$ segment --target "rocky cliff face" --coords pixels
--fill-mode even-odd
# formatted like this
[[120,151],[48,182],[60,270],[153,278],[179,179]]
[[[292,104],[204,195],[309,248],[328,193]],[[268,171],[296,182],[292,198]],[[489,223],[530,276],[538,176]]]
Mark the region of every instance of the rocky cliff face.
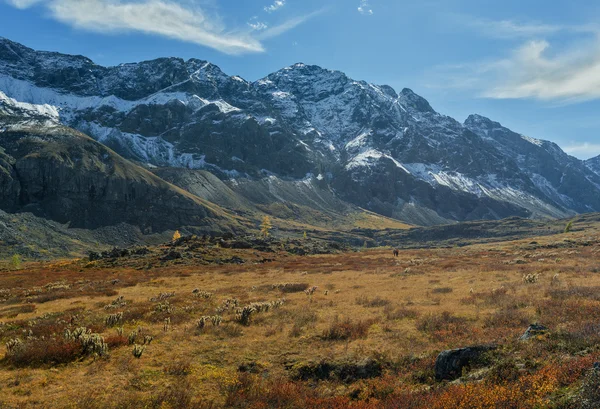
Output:
[[34,106],[16,105],[6,98],[0,98],[0,207],[7,211],[26,211],[76,227],[90,228],[127,223],[138,226],[145,232],[162,231],[188,225],[203,226],[216,231],[235,227],[236,223],[231,216],[221,209],[169,184],[146,170],[124,159],[106,147],[81,133],[55,122]]
[[170,58],[113,67],[102,67],[83,57],[36,51],[7,40],[0,40],[0,90],[18,102],[36,104],[53,111],[58,121],[85,133],[124,156],[152,166],[208,170],[224,180],[266,180],[273,176],[292,181],[311,180],[334,192],[341,199],[388,216],[418,224],[443,223],[458,220],[495,219],[510,216],[548,217],[567,216],[577,212],[600,211],[600,176],[582,162],[565,154],[555,144],[530,138],[511,131],[484,117],[473,115],[462,123],[436,112],[425,99],[408,89],[397,92],[389,86],[356,81],[339,72],[302,64],[290,66],[253,83],[224,74],[218,67],[205,61]]

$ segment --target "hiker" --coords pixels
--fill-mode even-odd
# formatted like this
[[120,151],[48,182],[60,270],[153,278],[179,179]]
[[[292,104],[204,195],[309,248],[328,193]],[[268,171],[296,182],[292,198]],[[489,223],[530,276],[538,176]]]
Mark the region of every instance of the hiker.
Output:
[[394,249],[393,252],[394,257],[398,257],[399,255],[399,251],[398,249]]

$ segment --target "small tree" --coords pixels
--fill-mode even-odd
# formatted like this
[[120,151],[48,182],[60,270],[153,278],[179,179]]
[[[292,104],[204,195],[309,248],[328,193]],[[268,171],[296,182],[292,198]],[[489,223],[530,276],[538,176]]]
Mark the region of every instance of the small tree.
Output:
[[181,234],[180,234],[179,230],[176,230],[174,234],[173,233],[172,241],[174,242],[181,238]]
[[21,269],[22,260],[20,255],[16,254],[14,254],[11,259],[11,263],[14,269],[17,270]]
[[573,220],[572,220],[568,222],[565,228],[564,233],[569,233],[571,230],[573,226]]
[[307,238],[307,233],[305,230],[303,234],[303,239],[306,240]]
[[271,220],[269,216],[265,216],[262,221],[261,225],[260,226],[261,235],[265,238],[267,238],[270,234],[270,230],[272,229],[272,225]]

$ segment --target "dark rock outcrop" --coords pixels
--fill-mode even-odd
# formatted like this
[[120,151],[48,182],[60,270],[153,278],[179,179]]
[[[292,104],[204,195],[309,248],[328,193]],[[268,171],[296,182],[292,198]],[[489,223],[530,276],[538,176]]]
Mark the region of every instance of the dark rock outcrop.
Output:
[[535,337],[538,336],[546,334],[549,332],[549,328],[548,328],[543,325],[539,324],[535,323],[537,324],[531,324],[520,338],[520,340],[525,341]]
[[436,360],[435,367],[435,376],[437,381],[449,380],[453,380],[462,376],[463,368],[470,367],[477,363],[485,353],[496,349],[496,346],[490,345],[483,345],[481,346],[475,346],[464,348],[444,351],[439,354]]
[[204,201],[166,182],[155,175],[123,158],[103,145],[73,129],[42,119],[31,118],[17,112],[2,115],[2,100],[0,103],[0,209],[10,212],[27,212],[75,227],[95,228],[126,223],[137,226],[145,233],[168,230],[187,225],[205,227],[207,231],[225,231],[235,227],[236,223],[233,218],[217,206]]
[[344,361],[338,362],[330,361],[326,361],[298,363],[289,367],[292,378],[300,380],[323,380],[336,379],[348,383],[354,382],[360,379],[367,379],[381,376],[383,369],[381,363],[375,360],[369,358],[359,361]]

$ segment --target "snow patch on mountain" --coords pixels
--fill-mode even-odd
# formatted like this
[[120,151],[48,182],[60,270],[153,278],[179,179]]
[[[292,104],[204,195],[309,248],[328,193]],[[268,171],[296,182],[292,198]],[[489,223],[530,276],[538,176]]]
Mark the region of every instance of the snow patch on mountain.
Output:
[[135,134],[128,133],[112,128],[104,127],[96,123],[80,124],[80,128],[100,142],[109,145],[116,143],[129,149],[139,160],[161,166],[181,167],[193,169],[201,169],[205,168],[207,164],[204,155],[193,155],[188,153],[178,154],[172,144],[159,137],[145,137]]
[[359,167],[367,167],[375,165],[378,161],[382,159],[386,159],[392,161],[398,168],[402,169],[405,173],[410,173],[409,170],[391,156],[374,149],[369,149],[357,155],[351,160],[346,164],[346,169],[349,170]]
[[523,135],[521,135],[521,138],[534,145],[542,147],[543,145],[543,141],[538,139]]
[[153,94],[145,98],[134,101],[124,100],[113,95],[104,97],[96,96],[87,97],[64,93],[48,88],[38,87],[28,81],[20,80],[11,77],[0,75],[0,89],[16,100],[32,104],[53,106],[62,116],[67,115],[67,120],[72,118],[73,112],[106,107],[125,113],[129,112],[140,105],[164,105],[173,101],[179,101],[184,104],[199,109],[210,104],[216,105],[222,113],[228,113],[241,110],[222,100],[208,100],[182,92],[161,92]]
[[4,92],[0,91],[0,107],[4,104],[11,107],[19,110],[26,116],[42,116],[57,121],[59,120],[59,114],[58,110],[54,106],[47,104],[39,105],[21,102],[20,102],[13,98],[8,97]]
[[369,143],[368,138],[368,137],[372,135],[372,130],[371,130],[364,132],[359,135],[355,138],[349,142],[345,145],[346,150],[352,150],[359,149],[364,147]]

